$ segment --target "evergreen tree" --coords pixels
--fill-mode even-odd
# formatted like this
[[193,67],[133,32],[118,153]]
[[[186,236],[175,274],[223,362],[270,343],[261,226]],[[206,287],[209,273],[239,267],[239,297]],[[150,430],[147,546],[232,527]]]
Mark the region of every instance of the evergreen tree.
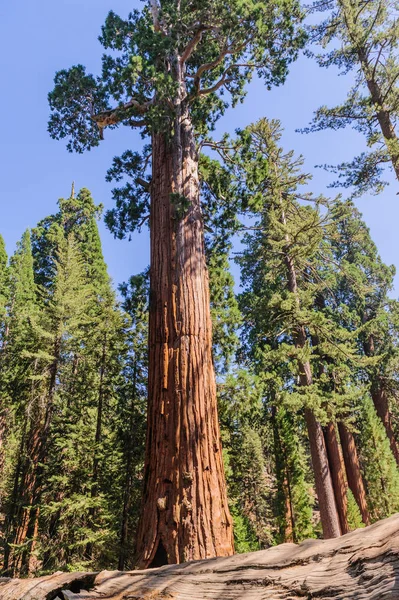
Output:
[[372,397],[377,413],[384,425],[395,458],[399,465],[399,451],[392,422],[390,405],[397,394],[397,379],[396,374],[398,362],[398,302],[389,299],[388,294],[392,287],[395,270],[393,266],[388,266],[383,263],[372,240],[368,229],[352,202],[343,202],[336,205],[334,215],[338,236],[333,246],[334,258],[342,265],[337,292],[337,299],[346,309],[336,314],[348,329],[356,330],[357,344],[360,356],[368,357],[366,361],[358,360],[359,376],[362,381],[369,384]]
[[123,372],[123,377],[118,394],[119,398],[118,413],[118,437],[122,440],[123,460],[121,487],[123,495],[122,512],[120,519],[120,538],[118,562],[118,568],[122,570],[127,567],[133,568],[137,526],[141,504],[142,486],[142,473],[144,462],[147,391],[148,365],[148,317],[149,283],[148,271],[139,275],[131,277],[128,283],[120,287],[123,299],[123,308],[132,321],[128,333],[128,353]]
[[304,131],[316,131],[329,128],[335,130],[351,125],[357,131],[365,135],[369,149],[349,162],[343,162],[332,170],[340,176],[335,185],[354,186],[354,194],[359,195],[369,189],[378,193],[386,183],[381,179],[385,164],[390,164],[399,180],[399,143],[396,131],[398,116],[398,92],[397,81],[399,70],[397,51],[399,32],[396,13],[398,7],[396,0],[332,0],[328,2],[318,1],[314,3],[311,12],[320,11],[328,13],[326,18],[317,25],[310,27],[312,40],[328,50],[315,58],[322,67],[336,66],[342,74],[355,72],[355,83],[344,104],[332,108],[322,107],[316,112],[312,125]]
[[274,534],[272,507],[274,494],[273,469],[272,462],[268,459],[271,455],[267,422],[262,418],[262,386],[257,378],[242,369],[227,375],[223,383],[219,383],[219,404],[226,468],[229,500],[234,522],[236,548],[238,552],[253,551],[272,543]]
[[[312,365],[319,351],[318,345],[313,348],[312,339],[319,338],[323,339],[323,354],[331,357],[332,371],[337,379],[345,381],[349,370],[342,360],[342,354],[350,358],[351,352],[345,331],[337,327],[327,314],[313,310],[318,296],[328,289],[328,279],[319,277],[324,264],[324,253],[328,254],[323,239],[328,235],[325,220],[316,206],[326,202],[322,198],[314,199],[308,194],[300,192],[298,188],[307,182],[308,176],[300,172],[301,160],[294,160],[292,153],[285,153],[278,145],[280,127],[278,122],[269,122],[265,119],[241,133],[242,147],[238,155],[244,170],[244,187],[242,191],[253,211],[260,216],[253,232],[245,237],[247,247],[239,261],[243,270],[243,280],[246,287],[242,303],[247,331],[256,336],[262,352],[272,362],[284,356],[291,360],[290,401],[303,409],[307,426],[322,524],[325,537],[340,535],[341,530],[326,444],[321,424],[334,415],[339,394],[327,391],[323,377],[318,378]],[[316,202],[315,208],[298,203],[299,198]]]
[[[233,553],[231,518],[228,512],[217,419],[216,390],[211,350],[208,278],[204,255],[203,228],[199,192],[197,141],[205,138],[225,109],[227,93],[234,103],[243,98],[245,85],[255,71],[269,86],[284,80],[289,62],[295,57],[304,37],[297,28],[301,15],[296,1],[263,3],[238,1],[228,6],[218,2],[201,3],[149,0],[141,12],[134,11],[125,20],[110,11],[99,40],[112,54],[104,55],[102,76],[96,79],[80,65],[59,72],[49,97],[52,113],[48,129],[54,138],[69,138],[68,148],[79,152],[97,145],[105,128],[121,125],[142,128],[144,136],[151,136],[151,145],[145,147],[143,156],[128,151],[114,163],[116,178],[127,169],[134,181],[116,195],[117,207],[107,218],[112,230],[120,236],[141,226],[150,206],[151,247],[149,345],[149,395],[148,430],[143,511],[138,539],[141,566],[150,566]],[[153,449],[162,447],[166,460]],[[146,180],[150,164],[152,171],[151,181]],[[183,432],[176,440],[175,430]],[[186,426],[183,415],[190,419]]]
[[384,518],[398,511],[399,505],[399,474],[396,463],[390,449],[390,445],[382,424],[377,415],[370,397],[366,396],[362,404],[361,419],[361,457],[364,467],[367,484],[367,498],[373,520]]
[[303,446],[300,442],[297,425],[294,416],[290,414],[284,406],[280,406],[278,411],[273,407],[274,440],[276,460],[276,474],[278,486],[277,502],[278,506],[278,524],[279,534],[277,538],[279,542],[293,542],[297,543],[305,539],[313,537],[315,533],[312,521],[313,515],[310,494],[310,484],[306,477],[307,473],[306,457]]

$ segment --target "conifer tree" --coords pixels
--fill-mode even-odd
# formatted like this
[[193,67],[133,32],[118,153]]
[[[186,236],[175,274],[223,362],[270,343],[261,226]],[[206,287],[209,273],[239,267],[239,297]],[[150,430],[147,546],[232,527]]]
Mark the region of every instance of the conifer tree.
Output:
[[276,474],[278,486],[278,494],[277,498],[278,508],[278,522],[279,530],[278,541],[283,542],[292,542],[296,543],[314,536],[314,528],[312,522],[312,505],[309,492],[310,485],[306,478],[306,457],[300,442],[294,417],[287,410],[284,406],[280,406],[277,411],[275,405],[272,409],[273,413],[274,438],[276,461]]
[[123,464],[121,488],[123,493],[122,512],[120,520],[120,529],[118,567],[121,571],[129,566],[134,566],[135,536],[140,509],[142,486],[142,480],[141,476],[144,462],[146,413],[148,366],[148,318],[149,284],[148,270],[136,276],[132,276],[127,284],[121,284],[120,289],[123,299],[123,308],[131,320],[128,335],[128,343],[129,349],[123,372],[123,379],[118,395],[120,399],[118,408],[119,420],[119,435],[123,441]]
[[[231,518],[228,511],[217,420],[216,389],[212,363],[208,281],[203,242],[203,224],[199,195],[197,141],[204,138],[225,109],[228,93],[234,103],[243,98],[245,84],[255,71],[270,86],[284,80],[289,62],[295,57],[304,36],[296,31],[301,12],[296,1],[263,4],[237,1],[232,4],[184,2],[149,0],[142,12],[134,11],[125,20],[110,11],[99,41],[113,53],[104,55],[102,77],[94,78],[80,65],[59,72],[49,97],[52,113],[48,129],[54,138],[69,138],[68,149],[80,152],[98,144],[106,127],[113,128],[121,124],[139,128],[152,139],[143,156],[128,151],[113,164],[117,178],[127,168],[134,181],[116,195],[117,207],[107,218],[111,228],[118,236],[137,228],[150,215],[151,245],[149,345],[149,409],[143,513],[138,538],[139,564],[143,566],[164,564],[233,553]],[[150,164],[152,172],[151,182],[146,178]],[[198,422],[194,417],[195,412],[201,415]]]
[[2,498],[2,509],[6,508],[5,537],[18,509],[19,497],[17,483],[22,464],[27,432],[26,415],[34,403],[38,392],[38,383],[35,379],[36,371],[35,361],[30,354],[36,347],[37,337],[34,324],[39,315],[34,278],[30,231],[26,230],[17,246],[17,250],[11,258],[8,273],[9,291],[6,304],[6,311],[1,354],[1,370],[0,385],[3,409],[6,417],[4,447],[6,455],[8,442],[12,443],[6,466],[6,472],[1,482]]
[[258,378],[245,370],[240,369],[229,373],[219,385],[219,402],[223,443],[227,477],[229,501],[234,522],[236,551],[241,552],[253,551],[270,544],[273,540],[274,530],[272,507],[273,503],[274,485],[272,472],[273,466],[270,459],[269,427],[263,416],[262,399],[262,386]]
[[[18,509],[12,516],[8,538],[8,545],[12,544],[13,550],[11,564],[7,555],[4,567],[15,573],[31,571],[33,554],[36,542],[39,518],[39,507],[43,491],[45,466],[49,453],[50,432],[58,398],[57,394],[65,355],[73,342],[73,332],[81,326],[86,317],[86,299],[82,295],[82,283],[83,271],[75,240],[70,236],[66,239],[60,234],[57,256],[53,266],[54,272],[53,284],[49,290],[49,295],[38,319],[31,323],[36,336],[37,343],[27,355],[34,362],[36,372],[34,376],[40,383],[27,413],[23,416],[28,420],[22,464],[15,483],[18,501]],[[30,254],[29,272],[33,280],[33,260]]]
[[[8,258],[3,237],[0,234],[0,370],[3,366],[3,355],[2,351],[4,347],[6,314],[6,307],[9,293],[8,278]],[[8,417],[8,410],[3,397],[0,401],[0,480],[4,482],[5,452],[5,439]],[[3,495],[0,491],[0,511],[2,510],[3,500]]]
[[[247,307],[244,311],[250,329],[255,322],[258,335],[271,345],[270,353],[277,341],[277,357],[283,351],[290,353],[294,367],[292,374],[299,382],[291,381],[291,397],[300,400],[306,420],[324,535],[330,538],[341,534],[341,530],[328,455],[321,422],[328,419],[329,414],[334,414],[335,393],[327,395],[323,381],[318,379],[312,368],[312,355],[317,349],[312,349],[312,337],[323,335],[324,353],[336,358],[337,352],[352,353],[347,344],[345,331],[337,329],[333,321],[321,313],[314,311],[314,304],[319,293],[329,287],[315,275],[323,261],[323,237],[327,234],[319,210],[298,203],[298,197],[308,200],[313,199],[310,195],[301,193],[298,188],[309,178],[300,172],[301,160],[294,160],[291,152],[286,154],[278,145],[280,134],[279,123],[264,119],[241,134],[243,148],[240,152],[242,164],[247,172],[243,191],[252,210],[260,216],[254,232],[246,237],[247,248],[240,262],[248,292],[243,305]],[[347,367],[335,365],[336,376],[343,379],[347,376]],[[325,202],[320,198],[312,200],[318,204]],[[252,302],[247,301],[252,291],[254,298]]]
[[8,258],[4,241],[3,237],[0,234],[0,310],[1,342],[3,345],[4,328],[5,316],[5,312],[8,296]]
[[399,465],[399,452],[392,421],[390,403],[396,394],[397,386],[395,374],[398,362],[397,328],[398,303],[387,298],[393,284],[394,267],[385,265],[382,261],[359,212],[351,201],[336,204],[334,216],[339,237],[333,245],[334,257],[341,265],[341,273],[337,297],[342,304],[346,306],[346,312],[340,314],[346,322],[346,327],[358,330],[358,344],[362,354],[368,358],[367,364],[359,363],[360,371],[369,383],[371,395],[378,415],[383,423],[390,442],[392,452]]
[[399,503],[399,474],[396,462],[391,452],[389,442],[382,424],[378,417],[370,397],[366,396],[362,404],[361,417],[361,456],[364,467],[367,484],[367,500],[373,520],[384,518],[398,511]]
[[329,128],[336,131],[349,125],[366,136],[368,151],[364,152],[349,162],[343,162],[332,170],[340,175],[335,185],[354,186],[354,194],[359,195],[369,189],[379,193],[386,183],[381,179],[385,164],[389,164],[399,180],[399,143],[396,130],[398,118],[398,92],[397,81],[399,73],[399,63],[397,53],[399,34],[396,12],[398,7],[396,0],[332,0],[328,2],[318,1],[312,5],[312,12],[318,11],[327,12],[327,17],[317,25],[310,27],[312,40],[328,50],[315,58],[322,67],[337,66],[341,73],[355,72],[355,83],[343,105],[330,108],[324,106],[319,108],[310,127],[304,131],[317,131]]

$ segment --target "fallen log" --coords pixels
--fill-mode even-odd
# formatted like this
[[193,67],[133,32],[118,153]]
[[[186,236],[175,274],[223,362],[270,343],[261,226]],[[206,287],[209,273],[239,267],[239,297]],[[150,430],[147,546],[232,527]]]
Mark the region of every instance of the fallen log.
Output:
[[352,532],[340,538],[328,540],[308,540],[299,545],[284,544],[263,551],[158,568],[144,571],[104,571],[100,573],[56,573],[50,576],[36,579],[14,580],[0,579],[0,600],[9,600],[292,600],[318,598],[324,600],[368,600],[399,599],[399,514],[362,529]]

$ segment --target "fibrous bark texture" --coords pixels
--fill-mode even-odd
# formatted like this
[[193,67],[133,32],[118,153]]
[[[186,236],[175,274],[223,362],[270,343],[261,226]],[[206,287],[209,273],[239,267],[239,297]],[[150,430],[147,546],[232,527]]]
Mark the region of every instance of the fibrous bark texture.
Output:
[[217,410],[216,386],[212,355],[212,336],[208,276],[205,260],[202,217],[199,196],[198,163],[192,128],[188,115],[182,115],[176,126],[175,139],[170,142],[161,134],[153,134],[153,169],[150,218],[151,248],[149,340],[149,380],[148,421],[142,516],[137,538],[138,564],[142,567],[153,567],[199,559],[231,555],[234,550],[231,516],[229,512],[224,474]]
[[105,571],[95,576],[91,574],[59,574],[35,580],[20,580],[0,581],[0,600],[173,600],[292,600],[317,598],[323,600],[399,600],[399,514],[388,519],[338,538],[326,540],[309,540],[299,545],[286,544],[258,552],[142,571],[122,572]]

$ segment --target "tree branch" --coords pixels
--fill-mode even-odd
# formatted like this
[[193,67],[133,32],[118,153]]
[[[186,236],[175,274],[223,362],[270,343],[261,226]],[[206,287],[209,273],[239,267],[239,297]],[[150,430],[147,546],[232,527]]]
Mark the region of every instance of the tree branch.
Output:
[[153,22],[154,30],[161,33],[166,36],[167,32],[162,26],[159,19],[159,12],[160,8],[157,0],[149,0],[150,8],[153,20]]
[[180,58],[180,65],[184,64],[191,56],[198,44],[201,40],[204,32],[207,31],[213,30],[217,28],[216,26],[205,25],[201,25],[191,40],[187,45],[182,54]]
[[[133,99],[121,106],[91,116],[93,122],[94,120],[101,131],[107,127],[118,124],[129,117],[123,114],[132,109],[140,115],[144,115],[147,111],[149,106],[152,104],[152,100],[145,103],[146,104],[140,104],[137,100]],[[132,126],[142,127],[147,123],[144,119],[135,121],[131,119],[129,123]]]

